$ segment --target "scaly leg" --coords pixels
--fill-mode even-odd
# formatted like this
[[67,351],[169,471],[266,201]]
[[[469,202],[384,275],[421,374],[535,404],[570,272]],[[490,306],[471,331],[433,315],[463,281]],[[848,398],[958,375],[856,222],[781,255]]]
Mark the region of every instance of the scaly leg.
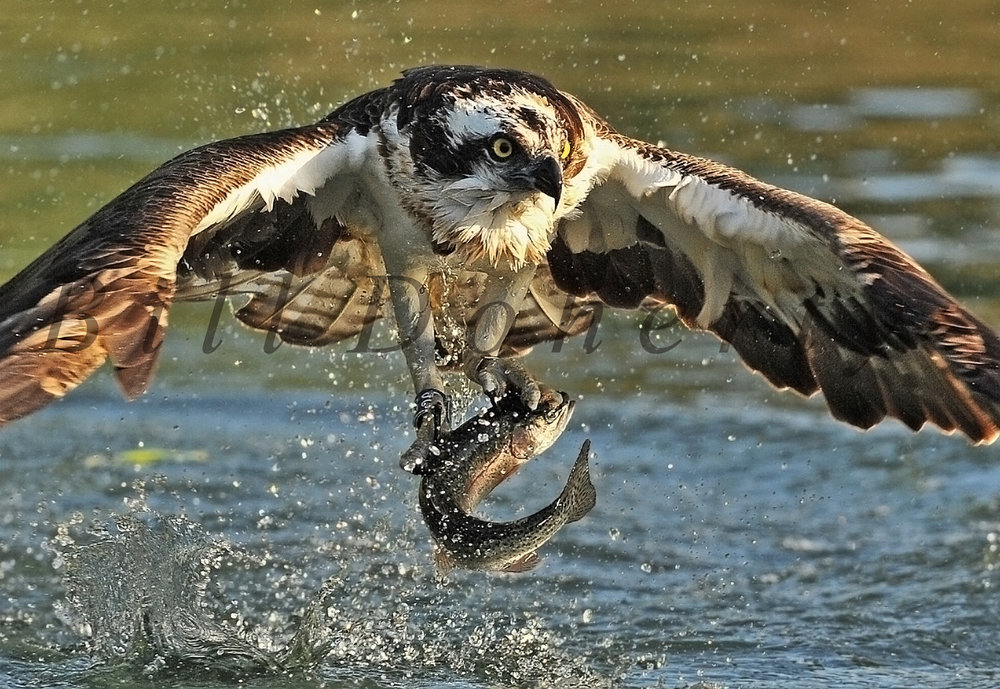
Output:
[[[411,473],[420,473],[422,465],[435,442],[450,429],[451,400],[443,391],[443,380],[435,362],[435,342],[434,323],[426,290],[427,269],[412,267],[390,283],[390,293],[403,350],[417,395],[414,422],[417,437],[401,457],[400,466]],[[509,389],[517,390],[524,404],[534,410],[542,397],[539,385],[519,361],[497,356],[522,302],[534,273],[534,267],[530,266],[513,273],[493,276],[480,300],[480,314],[475,326],[468,331],[464,370],[471,379],[481,385],[485,393],[495,399],[504,396]]]
[[422,464],[434,442],[450,429],[450,399],[443,393],[443,380],[435,362],[435,345],[433,319],[426,287],[427,270],[419,266],[412,266],[399,275],[389,278],[390,296],[396,321],[399,339],[416,392],[416,408],[414,419],[416,439],[400,458],[400,466],[411,473],[420,473]]
[[468,377],[480,385],[485,393],[495,400],[505,395],[510,388],[518,390],[522,401],[529,409],[536,409],[541,398],[541,393],[538,383],[518,359],[498,357],[504,340],[515,320],[535,271],[534,266],[528,266],[513,274],[493,276],[480,300],[480,314],[474,328],[467,334],[468,342],[465,358],[464,369]]

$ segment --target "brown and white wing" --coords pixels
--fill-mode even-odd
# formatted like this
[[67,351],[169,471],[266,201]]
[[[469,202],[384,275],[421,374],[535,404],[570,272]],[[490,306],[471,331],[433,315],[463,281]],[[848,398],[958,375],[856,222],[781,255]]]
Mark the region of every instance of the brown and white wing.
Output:
[[161,345],[169,307],[174,300],[244,292],[252,296],[238,316],[252,326],[280,331],[287,325],[290,341],[326,342],[357,331],[371,310],[350,278],[381,273],[378,250],[351,236],[336,218],[337,205],[357,191],[357,173],[372,151],[367,138],[348,123],[329,118],[315,125],[217,142],[189,151],[163,165],[109,203],[0,288],[0,424],[20,417],[69,392],[107,358],[112,361],[118,381],[129,398],[141,393],[149,382]]
[[833,416],[865,429],[890,416],[917,430],[928,421],[948,432],[959,430],[975,442],[992,443],[1000,433],[1000,339],[994,331],[960,305],[919,265],[867,225],[830,205],[760,182],[733,168],[628,139],[602,127],[592,156],[606,164],[599,180],[573,219],[562,221],[548,259],[555,284],[574,296],[596,295],[609,305],[635,309],[646,300],[671,304],[688,327],[709,330],[733,346],[746,364],[776,386],[809,395],[822,391]]
[[[151,378],[164,335],[169,307],[174,301],[213,299],[223,295],[245,299],[234,315],[249,327],[272,332],[290,344],[320,346],[350,338],[387,313],[388,287],[379,247],[338,218],[344,203],[369,204],[358,173],[374,156],[374,143],[351,124],[363,118],[365,104],[358,100],[340,121],[335,113],[316,125],[216,142],[185,153],[157,169],[113,200],[0,288],[0,425],[19,418],[66,394],[109,358],[124,393],[131,398],[143,393]],[[589,326],[596,297],[575,298],[556,288],[543,266],[517,316],[504,353],[521,353],[536,342],[570,336]],[[485,280],[481,273],[461,274],[452,303],[438,313],[447,326],[475,327]]]

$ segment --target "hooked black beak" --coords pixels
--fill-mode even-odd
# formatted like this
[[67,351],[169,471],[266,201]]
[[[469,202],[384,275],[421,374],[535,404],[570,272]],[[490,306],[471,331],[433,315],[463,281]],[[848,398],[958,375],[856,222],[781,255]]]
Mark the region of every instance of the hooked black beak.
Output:
[[545,156],[532,163],[529,172],[531,183],[533,188],[554,199],[555,205],[558,208],[562,189],[562,170],[558,161],[553,156]]

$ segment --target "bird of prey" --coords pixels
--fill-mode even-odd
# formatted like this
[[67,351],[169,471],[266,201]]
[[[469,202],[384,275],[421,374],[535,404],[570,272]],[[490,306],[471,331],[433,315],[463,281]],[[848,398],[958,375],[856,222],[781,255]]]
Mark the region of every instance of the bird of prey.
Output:
[[324,345],[357,335],[377,319],[392,313],[417,398],[417,440],[404,457],[407,468],[418,471],[422,454],[450,421],[442,371],[448,365],[460,368],[494,398],[516,388],[529,408],[538,403],[539,386],[516,357],[533,344],[586,331],[598,303],[630,309],[670,305],[687,327],[714,332],[772,384],[807,396],[822,392],[833,416],[864,429],[893,416],[915,431],[928,422],[947,432],[960,431],[975,443],[992,443],[1000,433],[1000,340],[995,332],[951,297],[922,267],[866,224],[829,204],[764,183],[729,166],[626,137],[576,97],[527,72],[467,66],[426,66],[407,71],[389,86],[356,97],[314,124],[209,143],[174,157],[113,199],[0,288],[0,424],[20,417],[67,393],[108,358],[127,397],[139,395],[150,382],[172,302],[232,295],[243,300],[235,314],[243,323],[299,345]]

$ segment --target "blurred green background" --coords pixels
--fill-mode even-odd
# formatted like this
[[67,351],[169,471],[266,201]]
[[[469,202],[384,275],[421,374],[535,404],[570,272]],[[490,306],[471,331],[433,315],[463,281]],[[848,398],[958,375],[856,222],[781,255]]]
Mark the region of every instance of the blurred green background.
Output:
[[[205,141],[314,120],[355,94],[386,84],[405,67],[428,63],[478,63],[534,70],[581,97],[626,133],[688,152],[726,160],[762,178],[837,202],[905,243],[945,237],[964,241],[997,228],[1000,176],[996,159],[1000,128],[1000,53],[998,5],[994,1],[840,3],[762,2],[526,2],[286,2],[17,2],[6,0],[0,4],[0,278],[7,278],[37,253],[154,166],[182,150]],[[958,262],[947,255],[935,269],[951,289],[981,297],[996,277],[991,261]],[[952,187],[936,172],[954,157],[988,158],[974,193]],[[913,175],[862,191],[849,191],[880,173]],[[939,253],[932,250],[916,257],[936,264]],[[894,111],[894,89],[904,100]]]

